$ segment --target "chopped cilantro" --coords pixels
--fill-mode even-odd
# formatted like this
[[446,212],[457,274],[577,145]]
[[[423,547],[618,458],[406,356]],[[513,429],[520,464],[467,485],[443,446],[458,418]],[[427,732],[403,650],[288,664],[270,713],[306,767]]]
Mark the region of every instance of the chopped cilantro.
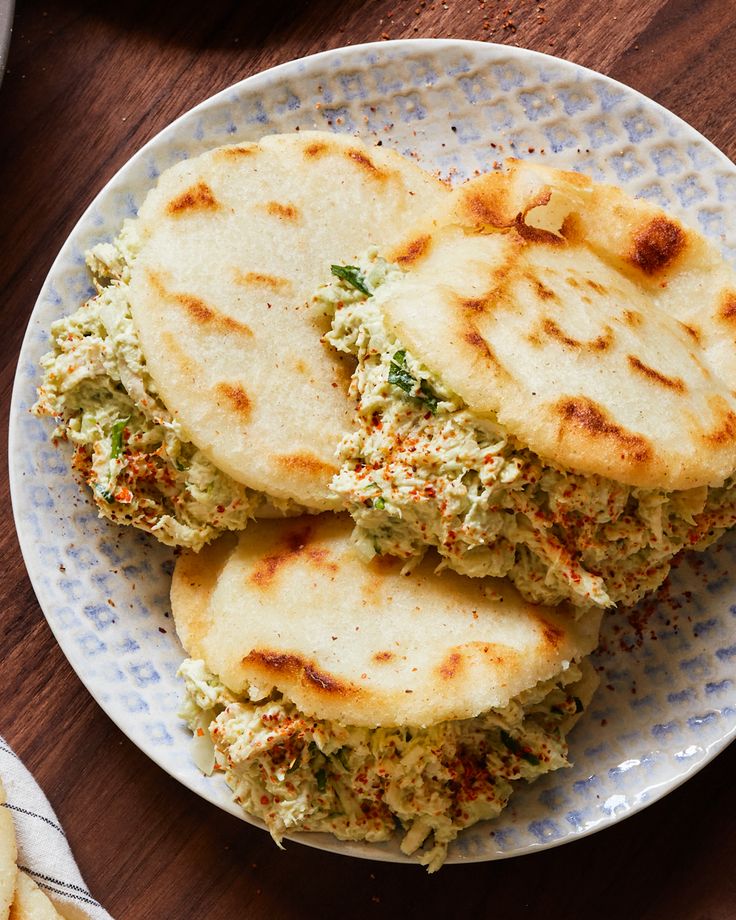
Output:
[[414,391],[416,387],[417,381],[409,372],[406,367],[406,354],[405,350],[399,350],[394,355],[389,367],[388,382],[396,386],[428,407],[432,414],[436,414],[439,401],[437,397],[426,384],[423,380],[419,388],[421,396],[415,396]]
[[380,496],[373,500],[373,507],[379,510],[383,510],[385,507],[385,500]]
[[362,276],[358,267],[349,265],[342,266],[338,265],[331,265],[331,273],[354,288],[367,296],[372,296],[370,291],[366,286],[364,277]]
[[111,430],[111,458],[116,459],[122,454],[122,442],[124,429],[130,418],[125,418],[114,423]]
[[416,385],[416,381],[406,368],[405,358],[406,354],[404,350],[400,350],[395,353],[389,367],[388,383],[397,386],[405,392],[411,395]]
[[432,414],[436,414],[439,401],[437,397],[423,381],[420,386],[420,391],[422,394],[420,401],[425,403]]
[[316,778],[318,790],[319,792],[324,793],[326,790],[326,773],[324,769],[321,769],[316,772]]

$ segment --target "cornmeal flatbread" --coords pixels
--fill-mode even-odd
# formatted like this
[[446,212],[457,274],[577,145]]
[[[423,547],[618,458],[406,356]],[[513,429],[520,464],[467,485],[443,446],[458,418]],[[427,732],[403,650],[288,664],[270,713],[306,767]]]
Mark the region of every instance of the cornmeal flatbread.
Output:
[[352,290],[340,278],[317,292],[316,299],[334,319],[328,339],[339,351],[356,356],[354,431],[340,446],[341,470],[332,484],[357,522],[356,538],[368,556],[375,552],[416,560],[429,545],[437,548],[446,565],[468,576],[509,576],[528,600],[548,604],[570,599],[581,608],[635,602],[662,582],[677,551],[705,547],[736,522],[736,368],[732,312],[736,314],[736,274],[709,242],[659,209],[579,175],[514,161],[506,172],[481,176],[459,187],[433,225],[419,224],[397,248],[366,254],[358,265],[365,292]]
[[408,273],[400,289],[382,305],[387,322],[410,351],[441,374],[443,380],[477,415],[494,417],[530,449],[563,467],[604,476],[636,486],[669,490],[720,484],[736,467],[736,368],[731,347],[725,368],[719,357],[725,338],[733,344],[733,319],[727,320],[729,295],[736,306],[736,275],[704,239],[655,207],[578,175],[516,161],[508,173],[483,176],[460,188],[448,226],[405,243],[394,255]]
[[356,725],[428,725],[445,720],[472,718],[485,709],[506,707],[510,699],[537,683],[555,677],[566,663],[589,654],[597,643],[599,613],[576,622],[568,608],[544,608],[525,602],[507,581],[473,581],[450,571],[435,575],[436,560],[428,556],[411,574],[401,575],[401,561],[387,556],[366,564],[350,543],[351,522],[345,515],[326,515],[257,523],[237,538],[231,536],[178,560],[172,586],[172,607],[180,640],[191,657],[203,659],[233,692],[242,693],[249,684],[279,689],[305,713]]
[[126,220],[115,241],[98,243],[85,255],[97,293],[76,311],[52,324],[52,349],[41,361],[45,373],[34,412],[58,419],[54,436],[74,444],[74,471],[87,484],[101,516],[148,531],[163,543],[197,549],[222,532],[243,529],[251,518],[335,507],[340,502],[330,490],[337,444],[348,431],[350,402],[347,391],[352,362],[329,349],[320,339],[327,326],[324,314],[308,302],[315,286],[331,277],[332,260],[349,261],[367,246],[400,238],[402,225],[440,207],[450,189],[392,150],[368,146],[356,139],[317,132],[302,132],[217,148],[166,170],[146,199],[137,218]]
[[328,485],[336,470],[334,450],[348,428],[350,404],[346,392],[351,368],[320,341],[324,319],[308,302],[315,287],[330,277],[330,262],[349,261],[370,245],[399,240],[401,230],[444,202],[448,188],[387,147],[369,147],[355,138],[302,131],[217,149],[180,164],[164,173],[139,213],[140,250],[131,270],[131,308],[149,370],[163,401],[191,438],[216,467],[250,488],[318,510],[336,504]]
[[197,553],[180,556],[174,575],[171,603],[177,630],[189,657],[180,668],[186,687],[185,718],[194,734],[196,760],[205,770],[221,769],[237,800],[249,814],[262,818],[278,843],[289,831],[326,831],[342,839],[377,841],[390,839],[400,821],[403,849],[434,871],[443,863],[448,845],[464,827],[501,813],[517,779],[531,780],[567,764],[566,733],[587,704],[598,681],[585,657],[596,646],[599,612],[577,621],[563,610],[530,606],[507,583],[472,581],[449,571],[437,576],[429,560],[406,576],[394,560],[382,559],[367,566],[355,553],[348,516],[326,514],[287,521],[257,522],[237,539],[231,535]]

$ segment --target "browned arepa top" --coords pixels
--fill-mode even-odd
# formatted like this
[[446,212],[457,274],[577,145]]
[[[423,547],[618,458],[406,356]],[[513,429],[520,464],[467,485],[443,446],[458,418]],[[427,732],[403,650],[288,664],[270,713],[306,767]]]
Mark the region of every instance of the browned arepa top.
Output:
[[389,255],[407,271],[405,277],[378,294],[387,324],[405,347],[480,416],[496,417],[520,443],[554,464],[585,473],[595,473],[635,486],[673,490],[720,483],[736,469],[736,274],[710,242],[654,206],[578,174],[512,160],[505,171],[482,176],[459,187],[445,215],[431,227],[420,228]]
[[165,403],[190,440],[220,469],[248,487],[316,509],[333,506],[328,484],[336,470],[335,447],[349,429],[348,368],[319,338],[326,329],[324,317],[309,301],[316,287],[330,278],[330,262],[349,262],[371,245],[397,241],[400,230],[441,205],[450,190],[393,150],[369,146],[354,138],[315,132],[301,132],[218,148],[166,170],[142,206],[137,224],[142,246],[131,270],[131,307],[149,371]]
[[409,575],[400,574],[401,562],[393,557],[378,557],[368,564],[358,556],[350,540],[351,524],[348,516],[325,514],[316,517],[257,522],[238,537],[228,536],[196,553],[183,554],[177,562],[172,587],[172,609],[181,641],[190,657],[199,658],[235,693],[246,693],[251,683],[266,691],[274,686],[307,714],[355,725],[427,725],[448,719],[469,718],[494,707],[505,707],[511,699],[541,681],[552,678],[595,649],[601,613],[595,611],[576,621],[564,604],[558,610],[526,603],[509,583],[501,579],[472,580],[449,571],[435,574],[436,560],[431,554]]

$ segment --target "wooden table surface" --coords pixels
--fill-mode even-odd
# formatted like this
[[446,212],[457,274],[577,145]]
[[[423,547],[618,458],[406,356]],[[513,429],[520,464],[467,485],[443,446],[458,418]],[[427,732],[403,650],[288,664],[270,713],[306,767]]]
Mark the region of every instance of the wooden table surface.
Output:
[[[35,774],[59,814],[89,887],[116,918],[251,918],[429,916],[620,918],[711,920],[736,917],[735,749],[730,749],[685,785],[645,811],[596,836],[537,855],[494,863],[447,867],[431,878],[420,869],[348,859],[292,844],[281,853],[264,834],[200,800],[148,760],[90,698],[53,639],[24,570],[13,527],[5,455],[0,478],[1,512],[0,730]],[[163,2],[155,0],[109,4],[84,0],[18,0],[8,68],[0,93],[0,289],[2,293],[2,414],[6,426],[16,358],[31,308],[58,249],[93,196],[141,145],[183,111],[224,87],[274,64],[339,45],[392,38],[455,37],[495,41],[548,52],[594,68],[636,88],[681,116],[733,158],[736,153],[736,10],[733,0],[435,0],[344,0]]]

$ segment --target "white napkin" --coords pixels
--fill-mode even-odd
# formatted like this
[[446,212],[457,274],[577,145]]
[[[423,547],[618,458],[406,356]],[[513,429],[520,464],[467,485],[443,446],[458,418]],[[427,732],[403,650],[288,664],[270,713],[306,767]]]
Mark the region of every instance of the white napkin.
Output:
[[8,796],[6,806],[11,812],[16,832],[19,868],[26,872],[45,892],[60,913],[69,920],[112,920],[111,916],[92,896],[82,878],[66,839],[65,834],[50,804],[30,773],[4,739],[0,735],[0,774]]

